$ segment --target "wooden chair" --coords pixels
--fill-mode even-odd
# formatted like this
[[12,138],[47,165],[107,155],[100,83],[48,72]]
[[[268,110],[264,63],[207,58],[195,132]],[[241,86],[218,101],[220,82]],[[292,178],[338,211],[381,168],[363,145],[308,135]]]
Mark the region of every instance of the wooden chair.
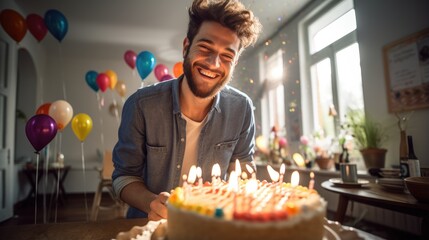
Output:
[[[115,196],[112,184],[112,179],[111,177],[113,170],[112,151],[106,150],[103,156],[103,169],[98,169],[100,174],[100,182],[98,186],[97,190],[94,196],[91,213],[90,220],[96,222],[99,210],[107,210],[116,209],[116,217],[124,217],[127,209],[127,205]],[[106,189],[111,198],[114,200],[114,204],[107,206],[101,206],[101,202],[102,194],[104,189]]]

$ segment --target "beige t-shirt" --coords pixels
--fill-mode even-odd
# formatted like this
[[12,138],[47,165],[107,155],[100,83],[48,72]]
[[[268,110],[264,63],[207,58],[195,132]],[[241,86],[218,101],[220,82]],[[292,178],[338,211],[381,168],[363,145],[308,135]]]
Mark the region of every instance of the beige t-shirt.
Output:
[[[190,119],[183,114],[182,113],[183,118],[187,121],[186,128],[186,143],[184,155],[183,164],[181,171],[181,176],[185,175],[183,174],[189,175],[189,171],[192,165],[193,165],[197,166],[198,152],[198,142],[201,130],[204,125],[206,121],[207,117],[202,121],[201,122],[197,122]],[[181,185],[183,184],[182,177],[179,184]]]

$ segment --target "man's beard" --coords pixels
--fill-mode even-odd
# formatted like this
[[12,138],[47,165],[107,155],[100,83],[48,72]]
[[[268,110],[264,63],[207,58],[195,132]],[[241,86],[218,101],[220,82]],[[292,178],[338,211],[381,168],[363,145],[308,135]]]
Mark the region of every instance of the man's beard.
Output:
[[194,95],[195,96],[201,98],[207,98],[213,96],[229,82],[232,76],[232,72],[229,76],[224,76],[224,79],[218,83],[210,89],[206,91],[198,87],[193,74],[190,60],[188,56],[188,51],[185,56],[184,61],[183,67],[185,76],[191,91]]

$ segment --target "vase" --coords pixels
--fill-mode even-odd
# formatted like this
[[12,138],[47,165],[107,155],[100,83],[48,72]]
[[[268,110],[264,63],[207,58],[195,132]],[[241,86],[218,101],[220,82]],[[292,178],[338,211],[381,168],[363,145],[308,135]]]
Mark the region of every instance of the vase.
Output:
[[331,169],[334,164],[334,159],[329,157],[316,157],[315,161],[317,165],[318,165],[320,169],[327,170]]
[[361,149],[360,151],[364,160],[367,169],[376,168],[384,168],[385,162],[385,157],[387,150],[388,149],[376,148],[368,148],[364,149]]

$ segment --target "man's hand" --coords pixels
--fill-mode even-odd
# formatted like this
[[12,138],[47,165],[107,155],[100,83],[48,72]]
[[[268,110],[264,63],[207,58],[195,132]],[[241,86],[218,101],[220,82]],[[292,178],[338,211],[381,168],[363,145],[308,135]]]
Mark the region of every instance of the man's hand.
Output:
[[168,192],[161,192],[150,204],[150,210],[148,214],[148,219],[151,221],[157,221],[161,219],[166,219],[167,217],[167,213],[166,202],[168,199],[170,195]]

